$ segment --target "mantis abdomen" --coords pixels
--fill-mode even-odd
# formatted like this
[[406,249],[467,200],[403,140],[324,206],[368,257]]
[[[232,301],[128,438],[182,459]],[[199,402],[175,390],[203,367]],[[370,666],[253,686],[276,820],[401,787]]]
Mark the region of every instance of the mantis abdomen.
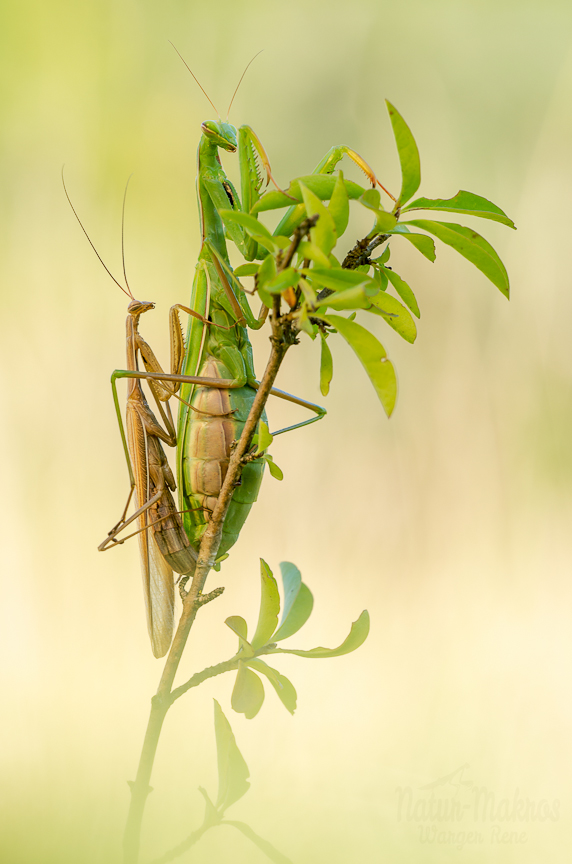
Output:
[[[192,422],[188,425],[186,438],[183,444],[182,474],[184,519],[185,528],[193,546],[197,548],[218,498],[227,471],[232,441],[239,438],[254,399],[256,391],[248,385],[234,389],[223,389],[201,386],[195,387],[192,398]],[[243,469],[240,485],[236,488],[224,522],[222,538],[218,552],[221,556],[230,549],[236,541],[253,504],[257,498],[263,475],[264,463],[262,457],[247,464]],[[228,369],[223,362],[208,354],[201,365],[199,376],[225,378],[231,377]]]

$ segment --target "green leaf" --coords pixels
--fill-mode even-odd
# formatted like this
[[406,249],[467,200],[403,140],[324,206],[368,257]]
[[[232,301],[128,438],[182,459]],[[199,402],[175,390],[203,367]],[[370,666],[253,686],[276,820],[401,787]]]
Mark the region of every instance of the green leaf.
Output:
[[258,241],[263,239],[275,243],[275,240],[266,227],[253,216],[240,211],[220,209],[218,212],[225,224],[232,223],[236,223],[243,227],[250,236]]
[[295,689],[289,679],[282,675],[259,658],[250,661],[249,666],[261,674],[265,675],[275,690],[282,703],[293,716],[296,709],[297,701],[297,694]]
[[252,719],[259,712],[264,700],[264,689],[261,679],[243,662],[239,662],[238,671],[231,698],[231,706],[236,713],[241,713],[245,715],[246,719]]
[[[291,183],[287,193],[273,190],[266,193],[255,203],[250,212],[254,215],[264,211],[290,207],[303,200],[300,188],[300,181],[322,200],[331,200],[338,179],[331,175],[319,174],[313,174],[299,177]],[[363,187],[351,181],[343,180],[348,197],[355,200],[361,196],[365,191]],[[301,214],[295,214],[297,218]]]
[[385,292],[387,288],[388,284],[388,280],[386,271],[384,267],[376,264],[372,260],[372,264],[374,269],[374,273],[373,277],[376,285],[380,288],[380,290]]
[[267,464],[272,477],[280,481],[283,480],[284,475],[282,471],[279,467],[274,461],[271,455],[265,454],[264,458]]
[[401,166],[402,180],[402,186],[398,201],[401,206],[407,202],[415,193],[419,187],[421,181],[420,160],[417,145],[409,128],[399,113],[391,103],[386,100],[398,151]]
[[379,293],[379,289],[374,285],[370,286],[361,284],[354,286],[343,291],[338,292],[328,296],[319,301],[319,311],[323,311],[327,308],[331,308],[337,310],[347,310],[364,309],[369,306],[372,297]]
[[276,276],[276,263],[274,258],[271,254],[265,257],[260,267],[257,285],[259,293],[261,289],[265,289],[266,284],[272,281]]
[[368,636],[370,623],[368,611],[364,610],[356,621],[352,624],[350,633],[346,639],[338,648],[332,649],[320,647],[306,651],[301,650],[277,648],[271,653],[285,653],[294,654],[298,656],[316,659],[322,659],[340,656],[350,653],[360,647]]
[[264,288],[258,287],[258,294],[262,302],[270,311],[273,307],[273,296],[267,292]]
[[[322,174],[312,174],[300,177],[291,183],[288,192],[294,197],[298,197],[301,201],[301,185],[305,186],[315,194],[321,200],[331,200],[337,183],[337,178],[332,175]],[[363,187],[351,181],[343,180],[348,198],[355,200],[361,196],[365,190]]]
[[379,233],[385,233],[395,227],[397,223],[396,217],[392,214],[384,210],[380,203],[380,194],[378,190],[374,189],[369,189],[360,197],[359,202],[368,209],[372,210],[376,215],[376,220],[375,231]]
[[399,275],[389,268],[385,268],[385,274],[403,301],[411,310],[415,314],[417,318],[420,318],[420,311],[415,296],[409,286]]
[[257,455],[262,454],[271,444],[273,440],[273,437],[269,431],[268,425],[264,420],[260,420],[258,428],[258,435],[257,433],[258,444]]
[[359,200],[363,205],[369,209],[374,210],[379,210],[383,209],[381,206],[380,194],[379,190],[375,189],[367,189],[363,194]]
[[310,338],[315,339],[315,327],[309,319],[307,307],[304,304],[297,315],[297,323],[298,327],[306,333]]
[[285,207],[291,207],[302,200],[301,194],[291,197],[283,191],[271,190],[263,195],[254,205],[251,209],[250,214],[257,214],[261,212],[268,211]]
[[232,804],[244,796],[250,787],[249,778],[249,769],[238,747],[230,725],[218,702],[214,699],[215,731],[218,768],[218,795],[215,807],[222,813]]
[[265,290],[272,294],[279,294],[291,287],[296,287],[300,277],[298,271],[293,267],[288,267],[278,273],[264,285]]
[[508,298],[509,294],[509,284],[508,275],[504,266],[498,255],[491,245],[480,235],[472,229],[453,223],[448,223],[420,219],[403,224],[419,227],[433,234],[445,243],[453,248],[473,264]]
[[304,297],[305,302],[313,307],[315,306],[317,301],[317,297],[316,292],[310,283],[305,278],[300,278],[298,286],[301,290]]
[[324,253],[327,256],[334,247],[336,243],[336,236],[334,220],[331,215],[321,201],[310,189],[300,182],[300,186],[308,218],[317,215],[318,219],[317,224],[310,231],[310,235],[313,243],[319,247]]
[[320,332],[321,340],[321,350],[320,373],[320,391],[323,396],[328,396],[331,381],[333,377],[333,358],[324,334]]
[[264,560],[260,558],[261,576],[261,602],[259,616],[256,631],[250,645],[256,650],[268,643],[278,624],[278,617],[280,610],[280,599],[277,584],[272,572]]
[[328,268],[331,266],[329,259],[316,244],[306,241],[301,241],[298,246],[297,252],[299,255],[301,260],[308,259],[315,262],[319,267]]
[[360,325],[355,322],[337,315],[328,314],[322,318],[337,330],[353,349],[364,367],[389,418],[394,408],[397,394],[397,383],[394,368],[388,359],[384,348],[374,335]]
[[259,272],[260,265],[256,263],[246,263],[248,264],[241,265],[234,270],[234,274],[238,277],[242,277],[254,275]]
[[224,623],[241,639],[247,642],[248,628],[246,621],[240,616],[229,616]]
[[461,190],[451,199],[437,199],[419,198],[411,202],[404,208],[403,212],[419,209],[462,213],[496,221],[515,229],[513,221],[499,208],[487,199],[476,194]]
[[348,269],[337,268],[324,269],[315,267],[313,268],[304,268],[300,271],[305,275],[312,279],[313,282],[335,291],[342,291],[356,285],[361,285],[369,282],[373,285],[373,279],[363,273]]
[[297,567],[290,562],[281,562],[280,566],[284,589],[284,604],[282,618],[279,629],[273,634],[273,641],[279,641],[287,638],[297,632],[306,622],[310,616],[313,606],[313,597],[309,589],[301,580],[301,574]]
[[331,197],[329,207],[329,211],[334,221],[337,237],[340,238],[344,233],[347,227],[349,219],[349,200],[342,172],[340,169]]
[[273,864],[293,864],[292,861],[277,850],[267,841],[258,835],[244,822],[225,820],[219,824],[228,825],[234,827],[238,830],[245,836],[266,855]]
[[386,233],[402,236],[406,239],[420,252],[430,261],[434,262],[436,258],[435,244],[432,238],[419,234],[409,232],[405,225],[397,225],[395,229]]
[[370,311],[374,311],[383,316],[387,323],[409,343],[413,343],[417,335],[416,325],[408,310],[392,296],[381,291],[377,296],[371,299],[371,303],[373,307]]

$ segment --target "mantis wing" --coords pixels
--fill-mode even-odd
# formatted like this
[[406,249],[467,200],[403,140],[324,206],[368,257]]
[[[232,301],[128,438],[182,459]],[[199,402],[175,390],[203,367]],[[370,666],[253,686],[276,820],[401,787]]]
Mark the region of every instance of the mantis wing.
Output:
[[[139,516],[138,521],[140,530],[139,537],[144,593],[148,629],[154,656],[160,658],[166,654],[171,642],[174,623],[174,586],[173,571],[160,553],[149,525],[150,510],[144,510]],[[136,406],[128,400],[126,414],[127,440],[134,472],[136,507],[142,507],[150,497],[148,462],[148,450],[146,429]]]

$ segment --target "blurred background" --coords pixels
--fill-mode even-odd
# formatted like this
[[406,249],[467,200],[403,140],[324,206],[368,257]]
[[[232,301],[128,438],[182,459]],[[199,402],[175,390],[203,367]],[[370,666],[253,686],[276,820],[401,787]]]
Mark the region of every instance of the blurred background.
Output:
[[[572,10],[569,3],[501,0],[357,1],[212,0],[5,2],[0,11],[2,354],[1,640],[1,859],[6,862],[118,862],[123,825],[152,693],[163,665],[151,656],[145,625],[136,543],[103,555],[96,548],[121,513],[129,486],[108,384],[110,372],[123,366],[126,300],[96,261],[64,197],[60,174],[64,162],[69,192],[98,250],[115,274],[121,270],[121,199],[131,172],[126,221],[126,264],[135,296],[158,302],[143,331],[166,364],[168,308],[188,301],[200,239],[193,178],[199,128],[213,111],[167,41],[174,41],[223,115],[245,65],[262,48],[236,97],[230,120],[253,125],[267,149],[279,185],[310,171],[333,143],[349,144],[369,161],[384,184],[397,192],[400,173],[383,98],[389,98],[408,121],[421,150],[423,196],[448,197],[465,188],[493,200],[515,220],[519,231],[459,216],[491,240],[508,268],[513,289],[510,303],[470,264],[440,244],[435,265],[395,242],[391,263],[416,291],[422,312],[417,343],[411,347],[380,321],[378,332],[397,368],[401,392],[393,418],[387,421],[359,364],[346,346],[334,345],[335,374],[326,421],[277,440],[272,452],[286,479],[265,478],[261,495],[228,562],[208,583],[226,585],[225,596],[202,611],[179,679],[233,654],[236,639],[222,622],[231,613],[257,620],[260,555],[278,572],[279,560],[295,561],[315,596],[314,615],[291,647],[336,646],[364,607],[371,611],[372,634],[358,653],[325,662],[286,657],[275,663],[298,687],[299,709],[291,718],[270,691],[260,714],[250,722],[229,710],[233,676],[216,679],[179,701],[165,725],[146,816],[143,862],[157,856],[189,834],[203,820],[199,784],[217,794],[212,698],[220,700],[251,771],[252,791],[228,813],[247,822],[298,864],[314,862],[532,862],[570,860],[571,670],[572,376],[570,262],[572,167]],[[257,864],[268,859],[228,827],[206,836],[187,860]],[[280,386],[319,402],[317,346],[306,340],[288,359]],[[254,338],[260,373],[267,348],[265,333]],[[298,414],[273,404],[272,426]],[[453,801],[458,819],[441,818]],[[236,158],[223,163],[236,179]]]

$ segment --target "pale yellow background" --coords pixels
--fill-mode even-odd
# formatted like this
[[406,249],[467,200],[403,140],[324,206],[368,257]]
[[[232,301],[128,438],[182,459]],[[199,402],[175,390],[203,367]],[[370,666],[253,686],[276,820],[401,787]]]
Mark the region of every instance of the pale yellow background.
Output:
[[[416,290],[422,310],[418,343],[410,347],[381,322],[377,329],[397,367],[401,391],[394,417],[388,423],[358,362],[343,345],[335,345],[335,377],[325,422],[277,441],[273,453],[287,475],[282,485],[269,478],[231,559],[209,585],[226,584],[225,596],[202,612],[184,664],[187,674],[231,655],[236,641],[222,620],[232,613],[256,620],[259,555],[277,571],[280,559],[296,561],[316,597],[315,614],[293,645],[338,645],[363,607],[371,611],[372,633],[360,652],[331,662],[287,658],[277,663],[298,687],[299,708],[293,719],[270,692],[258,718],[249,722],[230,711],[231,676],[211,682],[179,703],[166,724],[147,814],[144,862],[185,837],[203,818],[199,784],[216,793],[212,698],[221,700],[252,773],[252,790],[228,815],[246,821],[298,864],[364,862],[533,864],[570,861],[571,679],[572,297],[571,285],[572,97],[571,6],[565,2],[306,0],[51,2],[24,1],[4,3],[0,21],[2,349],[3,388],[1,533],[2,571],[0,722],[2,793],[0,859],[7,864],[115,863],[150,696],[160,676],[145,633],[136,545],[103,555],[95,549],[124,506],[127,476],[110,397],[109,372],[123,365],[126,299],[105,275],[75,222],[63,194],[59,171],[65,161],[68,188],[99,250],[115,273],[120,270],[120,206],[126,177],[133,172],[127,210],[126,255],[133,292],[158,304],[143,329],[166,363],[167,308],[188,299],[199,242],[193,182],[199,127],[213,112],[168,43],[174,40],[223,114],[245,64],[262,48],[236,99],[230,120],[253,125],[266,145],[278,183],[310,171],[333,143],[347,143],[367,157],[384,183],[397,191],[399,174],[383,98],[392,100],[412,127],[422,153],[423,195],[449,197],[462,187],[490,197],[516,220],[518,233],[490,222],[474,223],[495,245],[510,271],[513,295],[510,303],[462,258],[440,245],[435,265],[397,244],[392,263]],[[399,819],[397,787],[410,787],[415,800],[429,797],[421,788],[469,763],[460,779],[487,788],[496,798],[560,801],[556,820],[476,824],[468,807],[460,823],[423,823],[436,832],[480,831],[481,843],[421,843],[418,822]],[[190,862],[257,864],[267,859],[241,836],[222,828],[203,839]],[[307,341],[290,359],[281,385],[318,401],[318,348]],[[471,787],[443,783],[435,796],[471,801]],[[506,843],[491,842],[495,824],[518,835]],[[273,422],[298,415],[273,406]],[[266,337],[256,338],[260,372]]]

